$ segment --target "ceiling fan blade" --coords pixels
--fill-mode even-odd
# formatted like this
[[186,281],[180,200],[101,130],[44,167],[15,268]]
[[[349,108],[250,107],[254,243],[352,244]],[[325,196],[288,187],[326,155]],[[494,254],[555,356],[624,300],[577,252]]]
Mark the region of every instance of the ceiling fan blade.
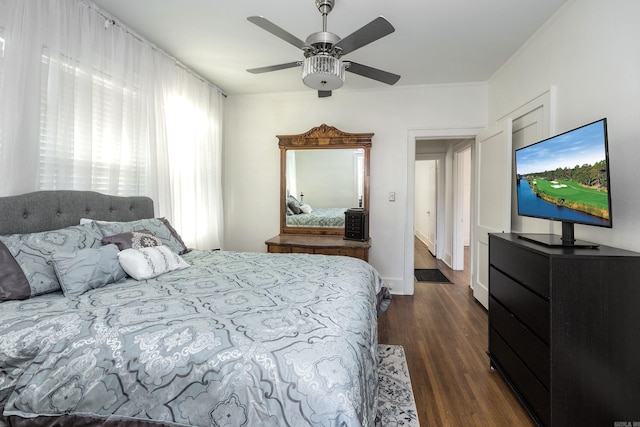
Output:
[[335,46],[342,49],[342,55],[345,55],[368,44],[394,32],[395,30],[391,23],[381,16],[380,16],[335,44]]
[[319,98],[330,97],[332,95],[332,91],[328,91],[318,90],[318,96]]
[[353,62],[348,61],[349,64],[346,70],[359,75],[385,83],[391,85],[395,84],[402,76],[395,74],[371,67]]
[[300,49],[303,49],[307,46],[305,42],[281,28],[265,18],[261,16],[251,16],[246,19],[251,22],[274,35],[279,38],[291,44]]
[[291,68],[295,67],[300,65],[300,61],[295,61],[297,62],[293,62],[275,65],[269,66],[250,69],[247,69],[247,71],[254,74],[258,74],[268,72],[274,71]]

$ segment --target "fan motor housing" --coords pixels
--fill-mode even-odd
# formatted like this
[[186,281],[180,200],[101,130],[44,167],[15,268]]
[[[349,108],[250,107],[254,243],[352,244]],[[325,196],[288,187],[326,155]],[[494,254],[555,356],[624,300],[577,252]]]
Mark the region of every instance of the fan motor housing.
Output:
[[316,52],[333,53],[333,46],[341,40],[340,37],[333,33],[324,31],[320,32],[313,33],[306,38],[306,44],[313,47]]

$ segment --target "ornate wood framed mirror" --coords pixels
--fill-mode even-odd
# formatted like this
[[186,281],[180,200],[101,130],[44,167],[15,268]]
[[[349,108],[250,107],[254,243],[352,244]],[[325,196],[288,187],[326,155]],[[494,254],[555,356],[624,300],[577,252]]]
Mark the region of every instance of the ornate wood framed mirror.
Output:
[[369,211],[370,152],[373,133],[348,133],[327,125],[323,124],[302,134],[294,135],[277,135],[281,152],[281,201],[280,234],[337,235],[344,234],[344,213],[347,209],[359,207]]

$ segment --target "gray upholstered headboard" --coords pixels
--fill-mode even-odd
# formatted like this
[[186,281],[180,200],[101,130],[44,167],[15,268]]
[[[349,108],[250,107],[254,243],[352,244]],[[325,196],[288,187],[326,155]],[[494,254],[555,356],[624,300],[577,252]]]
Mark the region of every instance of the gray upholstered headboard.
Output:
[[154,214],[153,201],[150,197],[136,196],[128,197],[112,196],[90,191],[56,190],[58,191],[41,191],[14,196],[0,197],[0,235],[20,233],[30,233],[57,229],[79,224],[80,218],[88,218],[109,221],[130,221],[146,218],[152,218]]

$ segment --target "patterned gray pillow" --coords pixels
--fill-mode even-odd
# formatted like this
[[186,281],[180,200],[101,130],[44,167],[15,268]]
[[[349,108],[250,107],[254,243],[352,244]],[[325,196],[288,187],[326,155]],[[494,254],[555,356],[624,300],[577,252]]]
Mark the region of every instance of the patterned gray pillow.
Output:
[[138,249],[145,247],[153,247],[162,245],[162,241],[151,232],[143,229],[143,230],[127,232],[111,236],[107,236],[102,239],[102,243],[105,245],[111,244],[115,244],[119,250],[123,250],[131,248]]
[[301,212],[300,207],[300,203],[292,196],[288,196],[287,201],[287,206],[293,213],[294,214],[300,214]]
[[[81,249],[100,247],[103,235],[95,224],[91,223],[83,225],[73,226],[62,229],[30,234],[17,234],[5,236],[0,236],[0,240],[5,245],[20,267],[29,284],[31,297],[61,290],[60,285],[51,262],[51,255],[55,252],[74,252]],[[0,272],[0,281],[4,279]]]
[[116,222],[94,221],[102,232],[104,236],[108,236],[135,231],[148,230],[161,240],[163,244],[167,246],[178,254],[185,254],[188,250],[181,238],[166,218],[153,218],[151,219],[144,219],[127,222]]

